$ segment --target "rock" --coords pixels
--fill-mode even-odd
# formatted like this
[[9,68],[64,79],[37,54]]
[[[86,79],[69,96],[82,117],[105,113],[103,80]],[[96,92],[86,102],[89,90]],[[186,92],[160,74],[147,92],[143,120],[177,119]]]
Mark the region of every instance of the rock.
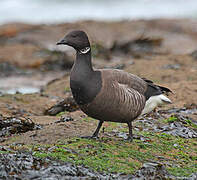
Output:
[[1,160],[0,169],[0,179],[8,180],[12,179],[16,179],[20,180],[25,179],[31,180],[36,179],[41,179],[56,180],[63,179],[61,180],[71,179],[75,180],[82,179],[116,179],[120,177],[122,180],[121,176],[117,175],[100,173],[87,168],[82,166],[77,166],[70,163],[66,163],[58,161],[55,161],[48,158],[42,158],[34,157],[31,153],[23,152],[14,152],[16,153],[8,154],[0,154],[0,162]]
[[68,97],[66,98],[63,100],[62,100],[55,105],[45,111],[45,114],[54,116],[55,115],[61,112],[66,111],[72,112],[77,110],[79,109],[76,103],[72,97]]
[[174,179],[167,171],[165,168],[164,164],[163,166],[162,164],[149,162],[150,163],[144,163],[141,169],[136,172],[132,178],[132,179],[137,180],[142,180],[149,179],[147,180],[163,179]]
[[112,52],[117,52],[125,54],[130,54],[136,58],[139,58],[143,56],[148,53],[152,54],[156,53],[155,49],[156,47],[160,47],[162,43],[162,39],[160,38],[147,38],[141,37],[141,38],[133,40],[126,42],[124,42],[120,43],[115,41],[111,49]]
[[166,65],[165,65],[161,68],[166,69],[170,69],[177,70],[181,68],[181,65],[179,64],[168,64]]
[[[187,114],[192,114],[196,112],[196,109],[178,108],[174,108],[166,110],[161,110],[156,113],[151,113],[141,117],[135,122],[141,123],[141,127],[134,128],[139,131],[140,129],[144,131],[149,131],[165,133],[170,134],[174,136],[178,136],[184,138],[197,138],[197,129],[192,126],[192,124],[195,125],[197,124],[197,121],[189,117]],[[166,121],[167,119],[167,123],[158,123],[158,119],[162,119]]]
[[25,73],[25,71],[21,69],[20,68],[13,65],[8,62],[4,62],[0,63],[0,76],[6,77],[12,75],[24,75]]
[[64,122],[73,121],[74,119],[70,117],[65,116],[67,117],[65,117],[61,116],[60,120],[56,121],[55,122],[55,123],[59,123]]
[[197,178],[197,173],[193,173],[188,177],[184,177],[181,179],[190,180],[196,180]]
[[169,126],[167,126],[167,125],[163,127],[162,127],[160,132],[161,132],[173,135],[174,136],[178,136],[184,138],[197,138],[197,132],[194,130],[190,128],[186,127],[179,122],[173,122],[172,124],[171,122]]
[[92,56],[95,57],[99,57],[105,60],[110,60],[111,58],[111,54],[110,50],[102,45],[102,44],[94,42],[91,47],[92,51]]
[[153,180],[157,179],[168,180],[168,179],[175,180],[179,179],[182,180],[196,180],[197,178],[197,173],[194,173],[192,174],[188,177],[176,177],[172,175],[168,172],[163,164],[160,164],[156,162],[147,162],[149,163],[144,163],[141,169],[136,172],[133,177],[129,179],[134,180],[146,180],[144,179]]
[[23,133],[33,130],[41,128],[40,127],[40,126],[35,124],[30,118],[16,117],[4,117],[0,116],[0,137],[8,136],[12,134]]
[[190,55],[194,58],[192,59],[197,60],[197,50],[193,51]]
[[57,71],[70,70],[72,68],[73,64],[74,61],[64,52],[63,54],[61,51],[53,50],[55,51],[52,51],[44,49],[37,53],[36,52],[36,56],[42,57],[46,60],[40,65],[39,69],[42,71]]

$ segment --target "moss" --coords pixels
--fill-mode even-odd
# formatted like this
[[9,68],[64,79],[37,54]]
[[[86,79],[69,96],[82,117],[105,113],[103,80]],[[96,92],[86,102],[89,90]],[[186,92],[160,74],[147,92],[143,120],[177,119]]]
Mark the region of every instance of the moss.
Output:
[[171,116],[167,119],[164,120],[164,122],[168,123],[172,123],[176,121],[178,121],[177,117],[176,117],[172,115],[173,116]]
[[48,157],[48,154],[46,153],[41,152],[43,153],[41,153],[39,152],[35,152],[34,155],[40,158],[44,158]]
[[[141,167],[143,163],[151,161],[157,161],[164,164],[170,173],[176,176],[188,176],[192,173],[197,171],[197,166],[195,166],[195,162],[197,158],[197,144],[195,139],[186,139],[178,137],[173,136],[165,133],[157,133],[151,132],[139,131],[134,133],[145,138],[144,142],[140,140],[135,140],[131,143],[132,142],[125,141],[121,138],[113,137],[101,138],[98,140],[85,139],[77,138],[71,138],[65,139],[65,141],[55,145],[53,151],[48,152],[49,148],[54,145],[49,145],[49,147],[42,146],[38,148],[35,155],[41,157],[46,157],[47,156],[59,159],[64,161],[68,161],[77,164],[82,164],[88,167],[90,167],[98,171],[107,172],[113,172],[130,174],[134,172]],[[128,131],[127,125],[123,124],[115,123],[110,123],[109,127],[107,121],[104,125],[105,129],[105,132],[110,132],[115,129],[119,132],[123,132]],[[89,122],[89,121],[94,122],[92,118],[86,117],[81,120]],[[178,120],[174,117],[172,117],[166,121],[167,123]],[[192,124],[188,121],[187,123]]]
[[65,111],[63,112],[61,112],[55,115],[58,117],[59,117],[63,115],[65,115],[69,112]]
[[175,176],[188,176],[193,173],[196,172],[196,168],[190,167],[192,166],[188,167],[175,167],[177,166],[170,168],[168,169],[171,174]]
[[193,128],[197,129],[197,125],[192,122],[192,120],[189,120],[189,119],[185,121],[187,125],[192,127]]
[[67,92],[71,92],[71,91],[70,87],[65,87],[64,91]]
[[88,116],[83,118],[82,117],[82,121],[90,122],[94,120],[97,120]]
[[[197,125],[196,124],[191,121],[193,120],[187,119],[184,121],[184,125],[187,126],[189,126],[193,128],[197,129]],[[164,119],[163,122],[166,123],[172,123],[176,121],[178,121],[180,120],[176,117],[172,115],[172,117],[171,115],[168,119]]]
[[[36,149],[34,147],[33,151],[35,151],[35,155],[39,157],[51,157],[59,159],[64,161],[68,161],[77,164],[82,164],[88,167],[90,167],[98,171],[107,172],[116,172],[130,174],[134,172],[141,167],[144,162],[153,161],[159,161],[162,156],[164,165],[168,163],[167,168],[172,175],[181,176],[187,176],[192,173],[197,171],[197,167],[194,165],[197,158],[196,146],[194,146],[195,142],[193,139],[184,139],[171,136],[167,134],[163,134],[143,132],[143,136],[145,136],[150,139],[150,141],[144,142],[136,140],[132,143],[116,138],[103,138],[99,140],[84,139],[76,138],[67,139],[64,143],[58,144],[54,146],[52,151],[48,151],[52,145],[42,146]],[[173,145],[177,143],[178,147]]]
[[0,151],[0,154],[8,154],[10,152],[8,151]]
[[[28,150],[33,151],[34,155],[42,158],[46,157],[50,157],[64,161],[74,163],[78,165],[84,165],[98,171],[107,172],[111,172],[131,174],[141,167],[143,163],[151,161],[156,161],[161,163],[165,165],[168,171],[172,174],[178,176],[188,176],[192,173],[197,172],[197,167],[195,163],[197,159],[197,143],[195,139],[186,139],[178,137],[173,136],[165,133],[158,133],[142,131],[138,131],[133,133],[138,134],[136,135],[143,137],[144,140],[138,140],[134,139],[132,143],[117,137],[102,137],[98,140],[75,138],[68,138],[63,141],[60,141],[56,144],[46,145],[23,146],[19,148],[28,148]],[[128,131],[127,125],[123,124],[115,123],[110,123],[109,127],[107,122],[105,125],[105,132],[110,132],[115,129],[119,132]],[[97,123],[91,118],[87,117],[82,119],[87,122],[91,121]]]

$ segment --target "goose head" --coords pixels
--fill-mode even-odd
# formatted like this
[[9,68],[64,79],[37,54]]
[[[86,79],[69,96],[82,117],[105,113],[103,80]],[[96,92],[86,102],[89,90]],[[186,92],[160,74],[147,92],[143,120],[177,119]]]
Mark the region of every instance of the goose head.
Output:
[[90,50],[90,45],[89,40],[87,35],[84,31],[76,30],[77,31],[72,31],[66,35],[63,39],[58,42],[57,41],[57,45],[67,45],[72,47],[77,51],[82,52],[82,53]]

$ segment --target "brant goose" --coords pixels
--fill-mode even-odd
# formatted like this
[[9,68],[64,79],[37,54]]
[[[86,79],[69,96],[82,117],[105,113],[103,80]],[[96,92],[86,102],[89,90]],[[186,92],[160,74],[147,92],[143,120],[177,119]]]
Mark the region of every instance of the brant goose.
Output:
[[132,141],[133,137],[132,130],[132,121],[136,119],[139,116],[148,113],[154,109],[159,105],[165,103],[172,103],[163,93],[168,92],[172,92],[168,88],[156,85],[151,81],[123,71],[115,69],[93,69],[92,65],[91,56],[91,50],[90,43],[87,36],[85,32],[81,31],[72,31],[65,36],[57,45],[67,45],[73,47],[76,51],[76,59],[71,71],[70,78],[70,85],[73,96],[76,102],[79,106],[81,110],[89,116],[99,120],[99,123],[97,128],[91,137],[94,138],[98,137],[99,131],[104,121],[107,121],[123,123],[127,123],[129,128],[129,134],[128,138]]

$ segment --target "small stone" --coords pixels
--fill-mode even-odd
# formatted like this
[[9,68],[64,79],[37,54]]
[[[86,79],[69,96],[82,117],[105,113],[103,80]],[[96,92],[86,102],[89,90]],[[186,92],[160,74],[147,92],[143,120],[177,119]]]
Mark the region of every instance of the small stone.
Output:
[[161,68],[166,69],[170,69],[177,70],[181,68],[181,65],[179,64],[168,64],[166,65],[165,65]]
[[175,144],[172,146],[177,147],[178,147],[178,144]]

